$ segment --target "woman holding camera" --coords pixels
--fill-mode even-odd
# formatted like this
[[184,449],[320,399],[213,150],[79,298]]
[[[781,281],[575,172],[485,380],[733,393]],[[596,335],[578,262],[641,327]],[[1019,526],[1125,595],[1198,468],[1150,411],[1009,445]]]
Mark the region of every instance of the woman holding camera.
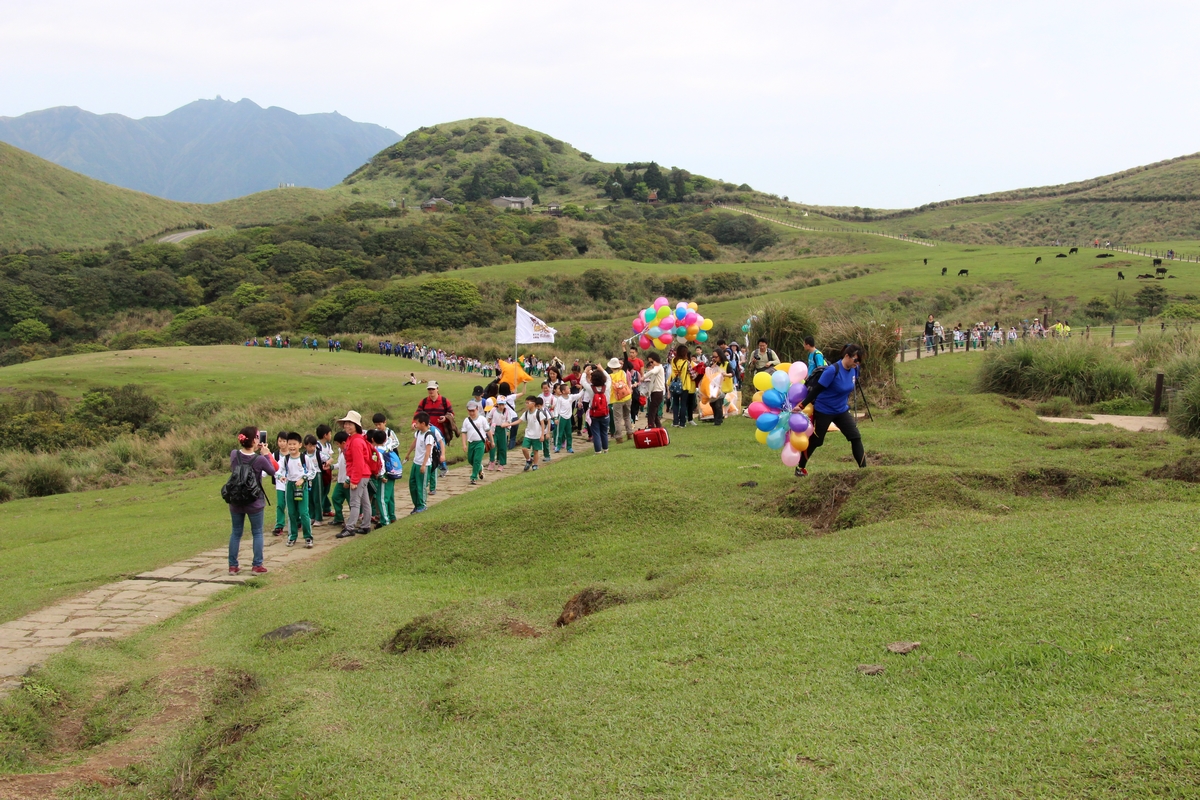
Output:
[[818,379],[821,389],[814,402],[813,432],[809,435],[809,446],[795,469],[795,475],[799,477],[808,475],[806,466],[814,451],[821,445],[832,422],[850,443],[854,459],[860,468],[866,467],[865,452],[853,413],[849,409],[849,400],[855,389],[861,362],[861,348],[855,344],[847,344],[843,349],[840,359],[827,366]]
[[274,476],[279,465],[272,456],[265,441],[260,438],[260,432],[252,425],[239,430],[238,437],[239,449],[231,450],[230,459],[231,476],[248,466],[253,473],[254,483],[258,485],[258,491],[253,493],[253,499],[243,498],[229,504],[232,521],[232,529],[229,543],[228,564],[229,575],[236,574],[240,571],[238,554],[246,520],[250,521],[253,551],[252,573],[257,574],[267,573],[267,569],[263,565],[263,517],[266,497],[261,488],[260,475]]

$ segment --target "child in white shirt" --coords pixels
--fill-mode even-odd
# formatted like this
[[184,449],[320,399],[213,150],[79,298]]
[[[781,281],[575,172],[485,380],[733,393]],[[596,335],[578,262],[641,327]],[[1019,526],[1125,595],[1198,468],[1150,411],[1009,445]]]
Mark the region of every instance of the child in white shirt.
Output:
[[492,409],[486,416],[490,426],[494,432],[493,439],[493,447],[489,454],[488,470],[502,471],[507,464],[509,429],[517,419],[517,415],[512,407],[511,400],[502,395],[496,397]]
[[522,441],[522,448],[526,463],[523,471],[537,470],[544,443],[548,437],[548,418],[542,406],[542,399],[538,396],[531,395],[526,397],[526,411],[519,416],[518,424],[523,421],[526,427],[524,437]]
[[555,424],[555,443],[554,452],[559,453],[565,445],[567,453],[573,453],[572,434],[572,420],[575,403],[581,398],[583,392],[570,393],[571,386],[570,382],[561,382],[555,388],[552,410]]

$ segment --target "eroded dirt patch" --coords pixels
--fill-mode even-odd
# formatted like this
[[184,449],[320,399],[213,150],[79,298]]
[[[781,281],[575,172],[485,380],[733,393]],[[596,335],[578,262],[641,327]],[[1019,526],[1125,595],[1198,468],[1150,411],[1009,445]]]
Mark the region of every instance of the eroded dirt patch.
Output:
[[559,627],[563,627],[584,617],[622,603],[623,599],[615,593],[605,588],[599,587],[588,587],[575,595],[568,600],[555,624]]
[[446,620],[434,615],[420,615],[399,629],[383,646],[384,651],[390,654],[399,654],[413,650],[427,652],[445,648],[452,648],[460,643],[462,637],[450,627]]
[[1175,480],[1190,483],[1200,483],[1200,457],[1188,455],[1171,464],[1165,464],[1161,467],[1148,470],[1146,476],[1155,479],[1164,479]]

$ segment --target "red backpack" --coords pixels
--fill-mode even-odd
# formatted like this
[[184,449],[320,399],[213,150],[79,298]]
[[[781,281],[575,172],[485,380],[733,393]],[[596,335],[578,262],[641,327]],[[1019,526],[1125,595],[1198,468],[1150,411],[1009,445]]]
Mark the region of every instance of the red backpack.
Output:
[[599,418],[608,416],[609,411],[608,402],[602,387],[594,395],[589,408],[589,415],[593,418]]

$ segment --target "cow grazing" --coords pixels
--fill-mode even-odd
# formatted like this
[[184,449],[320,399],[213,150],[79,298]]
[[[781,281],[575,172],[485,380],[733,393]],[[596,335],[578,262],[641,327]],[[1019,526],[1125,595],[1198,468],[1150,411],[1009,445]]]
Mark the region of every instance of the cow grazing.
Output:
[[924,261],[924,265],[928,265],[928,258],[924,258],[923,261]]
[[1035,259],[1035,265],[1038,264],[1040,264],[1042,260],[1042,256],[1041,258],[1040,256]]
[[941,270],[941,275],[944,276],[947,274],[948,268],[944,267]]
[[959,277],[966,276],[970,275],[969,274],[969,270],[967,269],[960,269],[958,273],[957,273]]
[[1078,253],[1078,249],[1077,247],[1073,247],[1068,250],[1069,254],[1076,254]]
[[1159,266],[1155,270],[1155,275],[1166,275],[1168,270],[1164,267]]
[[1067,254],[1060,253],[1055,255],[1056,258],[1067,258]]
[[1117,276],[1119,281],[1120,280],[1125,280],[1125,275],[1124,277],[1123,272],[1119,271]]
[[1163,261],[1161,258],[1154,258],[1152,262],[1153,266],[1157,267],[1162,265]]

